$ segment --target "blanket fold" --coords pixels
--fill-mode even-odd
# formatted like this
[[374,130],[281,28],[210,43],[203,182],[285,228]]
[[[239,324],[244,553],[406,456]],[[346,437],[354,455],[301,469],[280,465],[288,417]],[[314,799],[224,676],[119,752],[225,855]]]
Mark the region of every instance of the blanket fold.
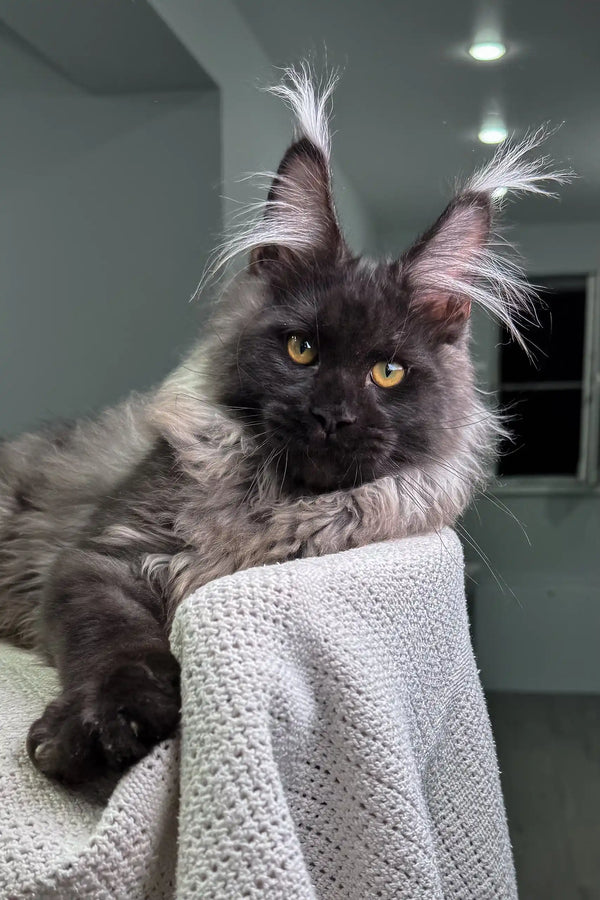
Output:
[[106,784],[77,795],[44,780],[30,765],[22,747],[27,727],[56,687],[53,673],[22,652],[3,646],[0,653],[2,719],[0,790],[0,897],[15,898],[235,898],[358,900],[417,898],[516,898],[516,888],[493,743],[470,642],[464,600],[462,552],[454,533],[435,535],[376,545],[332,556],[248,570],[211,583],[183,602],[174,621],[171,646],[182,664],[182,729],[180,776],[179,841],[176,851],[178,743],[166,742],[122,778],[106,804]]

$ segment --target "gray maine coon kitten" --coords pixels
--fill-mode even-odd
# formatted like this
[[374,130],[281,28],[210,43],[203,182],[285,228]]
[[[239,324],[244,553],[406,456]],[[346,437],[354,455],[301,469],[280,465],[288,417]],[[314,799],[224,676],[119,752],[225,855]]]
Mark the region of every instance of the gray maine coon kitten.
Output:
[[541,161],[527,160],[541,134],[502,147],[490,164],[467,182],[431,229],[397,260],[374,261],[352,255],[340,232],[332,202],[329,165],[330,143],[325,111],[334,81],[318,90],[305,69],[290,71],[274,91],[292,107],[298,133],[274,177],[262,220],[237,234],[216,257],[215,270],[242,252],[250,255],[248,266],[220,298],[209,332],[185,362],[159,389],[90,420],[46,429],[0,445],[0,634],[42,650],[58,668],[64,690],[31,728],[27,744],[33,762],[45,774],[75,784],[110,768],[121,769],[176,727],[179,705],[177,664],[169,652],[168,631],[175,608],[185,596],[208,581],[246,567],[344,550],[372,542],[432,531],[453,523],[485,480],[499,430],[498,419],[482,405],[475,388],[468,344],[471,301],[493,313],[518,336],[519,319],[527,314],[531,296],[516,266],[495,253],[491,232],[497,188],[543,193],[542,183],[564,178]]

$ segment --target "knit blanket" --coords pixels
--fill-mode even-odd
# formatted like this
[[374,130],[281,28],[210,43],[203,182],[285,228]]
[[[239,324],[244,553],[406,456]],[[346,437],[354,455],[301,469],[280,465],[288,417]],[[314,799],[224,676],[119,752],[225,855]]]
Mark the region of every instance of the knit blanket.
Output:
[[182,666],[182,739],[165,742],[114,784],[107,781],[76,792],[46,781],[31,765],[23,749],[27,728],[56,690],[55,674],[29,654],[3,644],[0,651],[0,898],[131,900],[167,898],[249,898],[354,900],[440,898],[516,898],[514,875],[493,742],[469,637],[460,543],[451,531],[378,545],[336,555],[253,569],[211,583],[186,600],[173,622],[172,647]]

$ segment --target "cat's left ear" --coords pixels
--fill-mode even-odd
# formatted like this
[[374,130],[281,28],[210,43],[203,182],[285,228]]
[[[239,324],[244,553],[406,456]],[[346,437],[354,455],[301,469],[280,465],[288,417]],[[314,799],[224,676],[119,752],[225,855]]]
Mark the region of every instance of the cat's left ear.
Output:
[[304,136],[289,147],[281,162],[268,194],[263,220],[258,230],[261,240],[260,244],[253,249],[250,255],[250,267],[255,271],[275,266],[292,267],[304,266],[338,258],[343,252],[345,247],[335,212],[332,194],[330,173],[327,154],[308,137]]
[[[285,154],[273,179],[261,218],[236,227],[214,255],[206,269],[198,291],[213,277],[239,256],[248,254],[250,272],[273,281],[279,279],[288,280],[289,273],[304,273],[306,269],[335,262],[350,254],[342,236],[335,212],[332,194],[330,162],[331,142],[328,119],[329,102],[338,77],[333,72],[319,80],[313,75],[307,62],[296,68],[285,68],[281,82],[267,90],[283,100],[294,114],[296,138]],[[253,203],[250,212],[256,212]]]
[[492,217],[492,199],[487,193],[466,192],[454,199],[431,228],[417,240],[402,258],[403,283],[409,293],[412,307],[422,314],[430,326],[435,337],[447,342],[454,342],[463,334],[470,316],[472,295],[485,263],[485,250],[490,237]]

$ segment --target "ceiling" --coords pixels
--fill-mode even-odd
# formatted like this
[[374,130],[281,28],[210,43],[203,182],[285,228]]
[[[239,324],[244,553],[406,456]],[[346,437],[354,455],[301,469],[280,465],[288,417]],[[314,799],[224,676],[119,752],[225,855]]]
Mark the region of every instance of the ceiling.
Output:
[[[560,203],[537,198],[522,199],[512,208],[510,219],[526,223],[549,223],[600,220],[600,6],[599,0],[511,0],[484,4],[452,0],[237,0],[237,6],[274,64],[286,65],[310,54],[322,61],[326,51],[328,63],[345,70],[335,96],[335,157],[361,196],[379,231],[423,227],[438,212],[457,176],[468,173],[493,152],[479,143],[476,136],[483,115],[496,108],[504,114],[509,131],[519,134],[544,122],[563,126],[548,140],[547,153],[573,167],[580,177],[563,190]],[[465,52],[479,28],[497,28],[508,47],[508,55],[496,63],[476,63]]]
[[169,29],[157,13],[143,0],[47,0],[0,0],[0,19],[42,57],[76,84],[88,91],[101,94],[186,90],[206,90],[214,86],[204,71]]

